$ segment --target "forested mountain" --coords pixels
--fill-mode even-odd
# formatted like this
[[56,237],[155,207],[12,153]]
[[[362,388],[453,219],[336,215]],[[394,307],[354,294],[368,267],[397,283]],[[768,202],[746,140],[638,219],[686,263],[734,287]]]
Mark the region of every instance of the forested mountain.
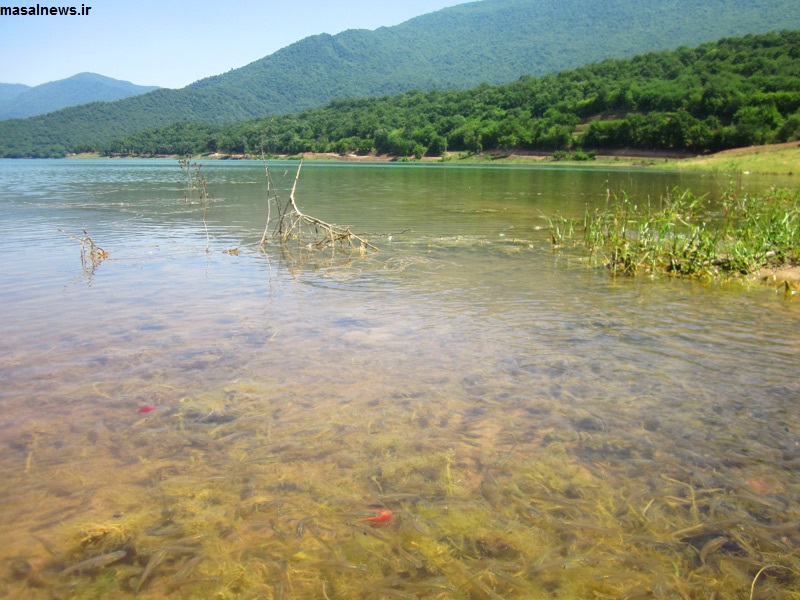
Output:
[[525,74],[539,76],[611,57],[630,57],[637,53],[699,43],[726,36],[800,27],[800,4],[795,0],[649,0],[645,3],[617,0],[590,2],[583,0],[483,0],[456,6],[416,18],[394,27],[346,31],[335,36],[323,34],[306,38],[245,67],[199,81],[180,90],[161,90],[111,103],[97,103],[66,109],[49,115],[0,123],[0,156],[58,156],[87,144],[95,144],[160,125],[183,121],[222,123],[262,116],[295,112],[337,99],[385,95],[412,89],[467,89],[482,82],[496,84],[512,81]]
[[702,152],[742,146],[800,139],[800,30],[724,39],[695,47],[647,54],[626,60],[612,59],[539,78],[526,76],[513,83],[500,86],[482,85],[467,91],[413,91],[387,97],[336,101],[323,108],[310,109],[302,113],[224,125],[180,123],[130,136],[104,145],[84,148],[112,154],[193,154],[211,152],[260,154],[314,152],[365,153],[373,151],[399,156],[440,155],[444,150],[478,152],[484,150],[547,149],[551,150],[616,148],[625,147]]
[[[3,101],[0,95],[0,120],[28,117],[52,112],[66,107],[75,106],[98,101],[113,101],[156,90],[158,86],[142,86],[92,73],[80,73],[66,79],[50,82],[34,87],[23,86],[17,93]],[[2,84],[2,86],[9,86],[14,84]]]
[[18,96],[25,91],[31,89],[30,86],[22,84],[18,84],[0,83],[0,110],[3,105]]

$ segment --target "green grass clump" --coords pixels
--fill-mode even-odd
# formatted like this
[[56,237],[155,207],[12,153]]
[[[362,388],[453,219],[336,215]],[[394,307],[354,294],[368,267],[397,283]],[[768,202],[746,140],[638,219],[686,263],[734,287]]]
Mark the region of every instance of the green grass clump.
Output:
[[550,219],[551,240],[555,246],[570,240],[583,246],[591,256],[597,258],[615,274],[658,273],[708,278],[749,275],[763,268],[796,267],[800,264],[800,191],[772,190],[761,196],[739,195],[729,191],[716,201],[677,190],[657,201],[638,204],[626,195],[612,198],[605,209],[585,213],[582,239],[577,238],[580,228],[566,227],[563,217]]

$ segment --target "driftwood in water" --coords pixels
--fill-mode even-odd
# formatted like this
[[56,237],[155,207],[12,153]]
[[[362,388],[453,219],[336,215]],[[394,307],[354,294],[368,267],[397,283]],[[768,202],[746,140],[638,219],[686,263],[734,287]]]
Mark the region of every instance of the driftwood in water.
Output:
[[267,219],[261,241],[262,246],[266,245],[271,221],[272,203],[276,205],[278,214],[277,223],[274,233],[276,237],[282,244],[292,240],[298,240],[304,243],[307,248],[312,249],[334,248],[338,243],[341,247],[346,244],[351,248],[361,252],[378,251],[378,248],[371,244],[361,236],[352,232],[348,226],[339,226],[306,214],[301,211],[296,204],[295,195],[302,165],[302,160],[298,165],[288,202],[282,203],[278,196],[266,161],[262,159],[264,165],[267,182]]

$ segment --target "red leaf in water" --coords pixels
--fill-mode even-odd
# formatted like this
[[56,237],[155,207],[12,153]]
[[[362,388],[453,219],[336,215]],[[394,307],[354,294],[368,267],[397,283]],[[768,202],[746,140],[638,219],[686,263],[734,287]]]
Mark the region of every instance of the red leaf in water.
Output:
[[373,525],[386,523],[391,520],[393,515],[391,510],[387,509],[379,509],[372,512],[376,515],[371,517],[360,519]]
[[141,407],[140,407],[138,411],[139,414],[146,413],[148,413],[154,410],[155,410],[156,407],[151,405],[145,405]]
[[746,481],[746,484],[749,489],[759,494],[766,494],[771,492],[771,486],[765,481],[757,478],[753,478]]

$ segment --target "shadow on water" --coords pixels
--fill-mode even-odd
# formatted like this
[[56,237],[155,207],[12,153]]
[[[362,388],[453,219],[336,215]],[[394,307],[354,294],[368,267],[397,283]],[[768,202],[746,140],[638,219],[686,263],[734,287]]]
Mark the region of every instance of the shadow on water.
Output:
[[[569,257],[552,254],[540,215],[556,208],[581,214],[587,203],[604,201],[606,185],[624,185],[646,195],[676,183],[667,175],[529,170],[317,166],[305,170],[300,197],[317,214],[381,233],[414,230],[380,242],[381,253],[344,261],[331,255],[298,264],[273,247],[256,249],[264,219],[259,165],[221,165],[207,171],[214,199],[208,215],[213,247],[207,256],[198,206],[183,205],[177,167],[156,162],[76,165],[61,173],[63,163],[0,163],[0,176],[17,181],[0,222],[0,249],[5,257],[0,295],[7,312],[2,327],[0,454],[0,593],[10,597],[427,598],[748,598],[792,598],[799,584],[798,430],[800,307],[772,291],[676,280],[611,278]],[[110,255],[89,278],[81,272],[78,247],[54,227],[88,232]],[[722,183],[698,178],[687,183],[710,191]]]

